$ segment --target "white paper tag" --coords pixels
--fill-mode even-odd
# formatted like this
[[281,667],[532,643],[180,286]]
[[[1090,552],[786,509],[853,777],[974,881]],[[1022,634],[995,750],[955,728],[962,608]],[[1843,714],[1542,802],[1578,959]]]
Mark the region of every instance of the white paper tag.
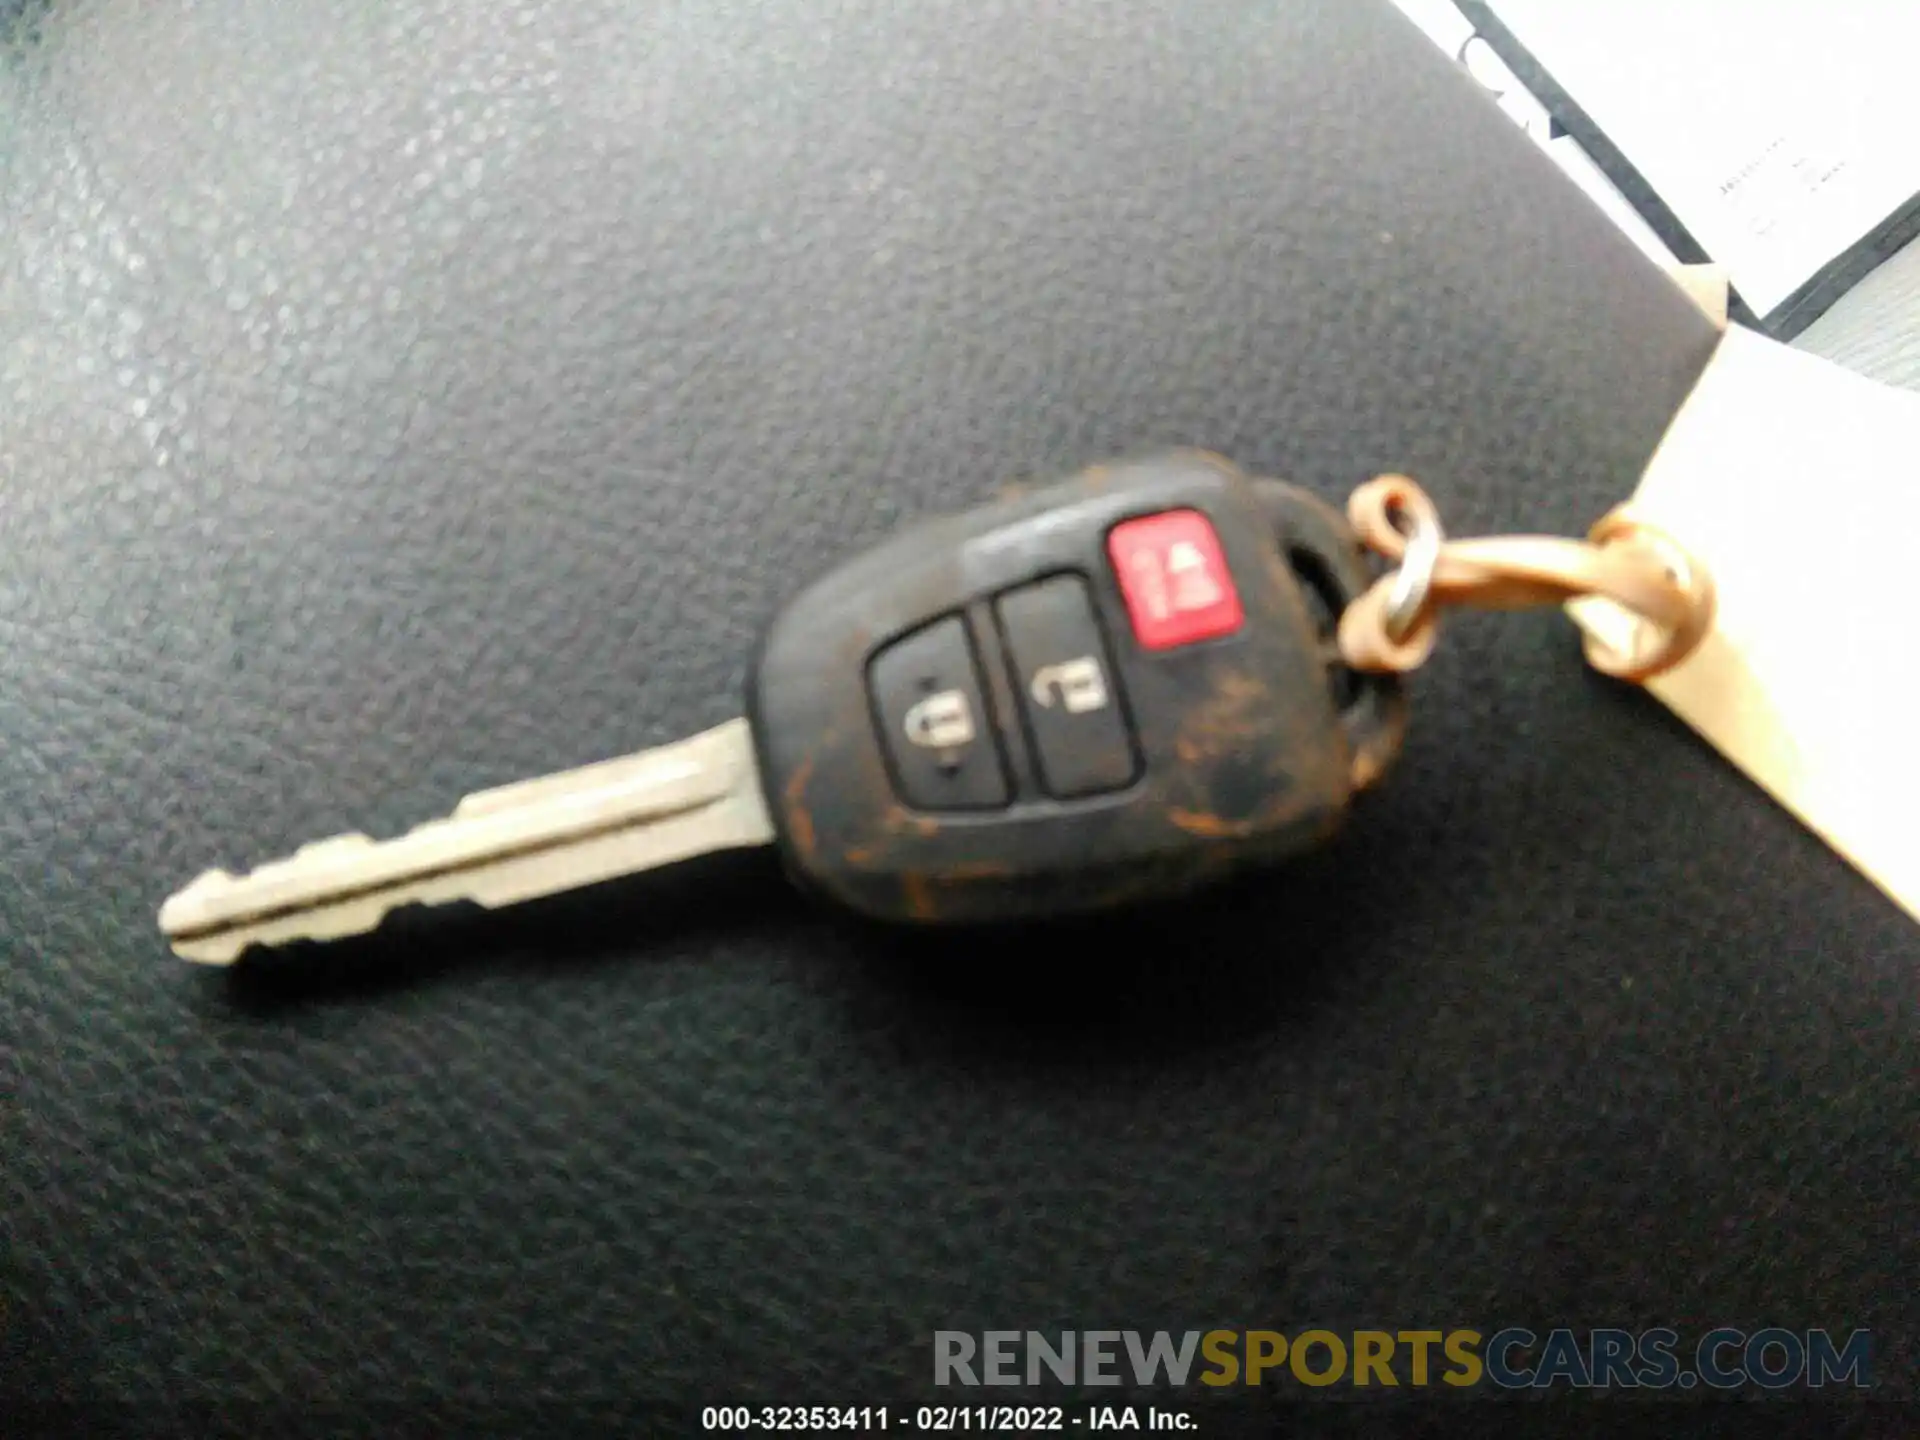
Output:
[[[1920,920],[1920,395],[1887,387],[1738,327],[1729,328],[1645,472],[1631,507],[1707,565],[1719,592],[1716,626],[1691,658],[1646,688]],[[1577,622],[1599,629],[1606,616],[1572,606]]]

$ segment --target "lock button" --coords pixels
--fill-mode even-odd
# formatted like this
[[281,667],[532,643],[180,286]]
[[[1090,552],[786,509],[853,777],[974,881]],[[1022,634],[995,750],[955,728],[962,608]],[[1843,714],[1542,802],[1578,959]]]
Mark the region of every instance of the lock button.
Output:
[[931,812],[1004,808],[1010,796],[999,740],[986,707],[979,672],[964,620],[952,615],[921,628],[878,653],[869,667],[868,684],[877,724],[899,797],[910,806]]
[[1062,574],[1003,594],[996,603],[996,613],[1013,673],[1012,678],[1045,792],[1057,799],[1072,799],[1123,789],[1139,775],[1139,765],[1115,675],[1084,579]]

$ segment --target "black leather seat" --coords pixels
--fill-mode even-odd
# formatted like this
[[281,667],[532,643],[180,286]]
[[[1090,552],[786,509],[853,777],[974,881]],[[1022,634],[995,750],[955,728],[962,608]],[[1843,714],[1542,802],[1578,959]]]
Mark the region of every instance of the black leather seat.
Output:
[[[345,828],[391,833],[478,787],[627,751],[735,714],[758,628],[799,581],[902,520],[1122,452],[1197,443],[1336,497],[1381,469],[1420,476],[1455,530],[1579,530],[1626,495],[1715,341],[1710,327],[1384,2],[649,5],[90,0],[17,14],[0,77],[0,1031],[9,1054],[5,1359],[9,1408],[200,1405],[213,1426],[390,1430],[413,1404],[474,1428],[518,1414],[693,1427],[703,1403],[926,1401],[935,1329],[1792,1324],[1899,1331],[1913,1321],[1917,941],[1910,923],[1652,702],[1586,675],[1565,623],[1540,615],[1457,622],[1419,681],[1404,764],[1329,853],[1187,906],[1016,943],[897,938],[810,908],[757,856],[501,915],[416,915],[367,942],[223,975],[171,961],[153,925],[158,899],[209,862],[244,863]],[[1217,1423],[1259,1419],[1287,1390],[1197,1400]]]

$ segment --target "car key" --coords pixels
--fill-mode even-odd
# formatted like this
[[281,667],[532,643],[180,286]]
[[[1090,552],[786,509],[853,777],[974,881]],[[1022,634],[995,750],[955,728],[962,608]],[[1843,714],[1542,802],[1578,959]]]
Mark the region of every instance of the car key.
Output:
[[242,876],[210,870],[166,902],[159,923],[182,958],[224,965],[251,947],[366,932],[395,906],[465,900],[496,908],[722,849],[773,844],[800,885],[873,918],[925,924],[1022,920],[1177,894],[1255,863],[1277,862],[1323,839],[1399,752],[1405,719],[1398,677],[1350,671],[1334,640],[1339,616],[1371,583],[1358,538],[1339,513],[1299,488],[1245,476],[1217,456],[1181,452],[1091,469],[1074,478],[910,528],[828,574],[789,603],[766,632],[750,677],[745,717],[658,749],[468,796],[448,815],[386,842],[354,833],[318,842]]

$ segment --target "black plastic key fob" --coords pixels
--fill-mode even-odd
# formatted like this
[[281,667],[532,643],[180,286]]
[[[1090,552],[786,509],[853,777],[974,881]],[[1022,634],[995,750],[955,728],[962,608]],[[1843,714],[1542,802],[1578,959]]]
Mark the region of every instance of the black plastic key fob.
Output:
[[1337,616],[1370,582],[1358,544],[1341,515],[1311,495],[1273,480],[1252,480],[1211,454],[1185,452],[1107,466],[978,510],[924,522],[845,564],[797,596],[768,631],[750,684],[749,707],[763,783],[787,865],[801,883],[869,916],[923,923],[980,922],[1062,914],[1176,894],[1251,864],[1277,861],[1319,842],[1339,826],[1353,794],[1389,767],[1402,743],[1405,702],[1397,680],[1346,671],[1332,639]]

